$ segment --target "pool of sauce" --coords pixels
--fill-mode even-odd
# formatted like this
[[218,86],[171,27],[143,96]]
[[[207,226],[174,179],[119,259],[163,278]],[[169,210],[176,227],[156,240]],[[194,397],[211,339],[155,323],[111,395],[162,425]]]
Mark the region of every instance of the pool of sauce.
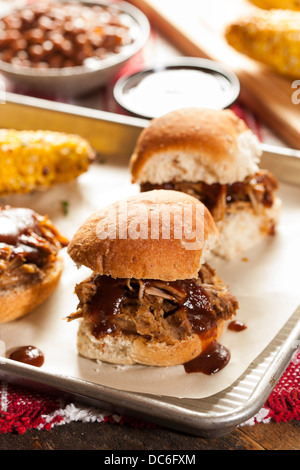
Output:
[[44,363],[44,355],[41,350],[34,346],[29,345],[27,346],[23,346],[16,349],[10,353],[9,358],[15,361],[20,362],[31,365],[37,367],[41,367]]
[[248,327],[245,324],[238,320],[233,320],[235,321],[231,321],[228,325],[228,329],[232,331],[239,332],[244,330]]
[[33,233],[40,234],[39,223],[34,212],[27,208],[12,208],[5,206],[0,211],[0,244],[2,243],[11,246],[12,248],[13,255],[23,254],[25,256],[27,261],[37,264],[41,261],[39,250],[34,247],[29,245],[30,241],[30,237]]
[[186,373],[202,373],[206,375],[212,375],[224,368],[229,362],[231,357],[230,352],[227,348],[215,341],[212,341],[205,349],[200,355],[184,364],[184,368]]

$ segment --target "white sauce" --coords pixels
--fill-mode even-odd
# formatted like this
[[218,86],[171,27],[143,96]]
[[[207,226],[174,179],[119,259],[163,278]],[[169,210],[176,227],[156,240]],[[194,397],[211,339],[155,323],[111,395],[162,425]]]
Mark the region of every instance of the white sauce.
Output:
[[123,97],[126,108],[137,114],[157,117],[170,111],[181,108],[188,107],[197,107],[217,109],[221,109],[226,106],[228,96],[226,92],[229,84],[225,77],[191,69],[181,69],[177,70],[168,70],[152,73],[145,76],[134,86],[126,90]]

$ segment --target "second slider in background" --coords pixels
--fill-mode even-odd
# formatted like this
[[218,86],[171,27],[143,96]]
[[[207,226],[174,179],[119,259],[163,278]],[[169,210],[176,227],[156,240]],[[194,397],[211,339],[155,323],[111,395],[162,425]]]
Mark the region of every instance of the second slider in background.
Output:
[[264,239],[275,235],[280,213],[281,201],[277,194],[279,183],[269,170],[260,168],[261,149],[256,135],[231,110],[214,110],[190,108],[173,111],[151,121],[149,126],[142,131],[130,161],[132,181],[138,184],[142,192],[154,189],[171,189],[181,191],[192,195],[205,204],[211,212],[221,233],[219,242],[212,252],[230,261],[241,256]]

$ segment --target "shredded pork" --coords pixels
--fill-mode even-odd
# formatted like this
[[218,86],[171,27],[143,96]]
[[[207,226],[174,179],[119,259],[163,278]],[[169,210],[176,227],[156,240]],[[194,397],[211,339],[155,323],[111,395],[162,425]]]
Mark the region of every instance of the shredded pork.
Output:
[[199,182],[195,183],[182,181],[183,182],[171,182],[160,185],[155,185],[148,183],[141,184],[141,191],[147,191],[155,189],[171,189],[187,193],[197,198],[206,205],[212,214],[215,220],[219,221],[223,219],[226,211],[227,206],[239,201],[248,202],[252,205],[256,213],[260,212],[263,207],[272,207],[274,200],[274,192],[278,187],[278,183],[275,177],[267,170],[261,170],[255,174],[246,177],[244,181],[226,185],[216,183],[209,185],[203,182]]
[[[218,319],[227,319],[232,317],[238,307],[237,301],[220,279],[216,275],[214,270],[206,264],[201,267],[198,280],[166,282],[158,280],[141,280],[129,279],[109,281],[107,277],[95,274],[88,279],[77,285],[75,290],[79,300],[77,311],[69,316],[69,320],[82,317],[87,321],[93,323],[98,334],[119,330],[126,334],[137,334],[147,338],[153,338],[171,344],[178,340],[186,338],[194,332],[201,333],[206,331],[215,326]],[[118,287],[122,286],[122,302],[118,309],[112,313],[113,307],[106,311],[107,318],[100,314],[103,302],[108,303],[105,298],[106,288],[97,301],[98,314],[95,315],[95,305],[91,306],[105,277],[105,282],[117,283]],[[199,321],[203,323],[199,331]]]
[[[49,219],[26,209],[18,213],[6,205],[5,207],[0,208],[0,250],[0,288],[5,289],[12,288],[18,285],[23,285],[30,282],[37,281],[43,278],[45,274],[45,270],[53,263],[57,256],[58,252],[62,247],[67,245],[67,240],[61,236]],[[3,231],[8,219],[12,234]],[[10,213],[14,215],[10,218]],[[30,222],[27,227],[26,222]]]

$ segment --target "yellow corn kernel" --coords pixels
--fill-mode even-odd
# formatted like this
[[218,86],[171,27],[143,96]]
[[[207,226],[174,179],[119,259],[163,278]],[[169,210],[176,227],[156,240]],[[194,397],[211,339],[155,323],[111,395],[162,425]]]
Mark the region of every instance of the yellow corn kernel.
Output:
[[286,76],[293,78],[300,78],[300,12],[293,12],[289,10],[273,10],[267,11],[261,10],[257,10],[257,12],[248,17],[242,18],[236,22],[228,26],[225,35],[228,43],[239,52],[244,54],[271,67],[278,72]]
[[94,151],[88,142],[84,139],[76,135],[42,130],[36,131],[19,131],[12,129],[0,129],[0,196],[16,193],[28,193],[39,189],[51,187],[55,184],[69,181],[74,179],[87,170],[91,162],[94,158]]
[[266,9],[288,9],[298,11],[300,11],[300,0],[250,0],[252,3],[261,8]]

